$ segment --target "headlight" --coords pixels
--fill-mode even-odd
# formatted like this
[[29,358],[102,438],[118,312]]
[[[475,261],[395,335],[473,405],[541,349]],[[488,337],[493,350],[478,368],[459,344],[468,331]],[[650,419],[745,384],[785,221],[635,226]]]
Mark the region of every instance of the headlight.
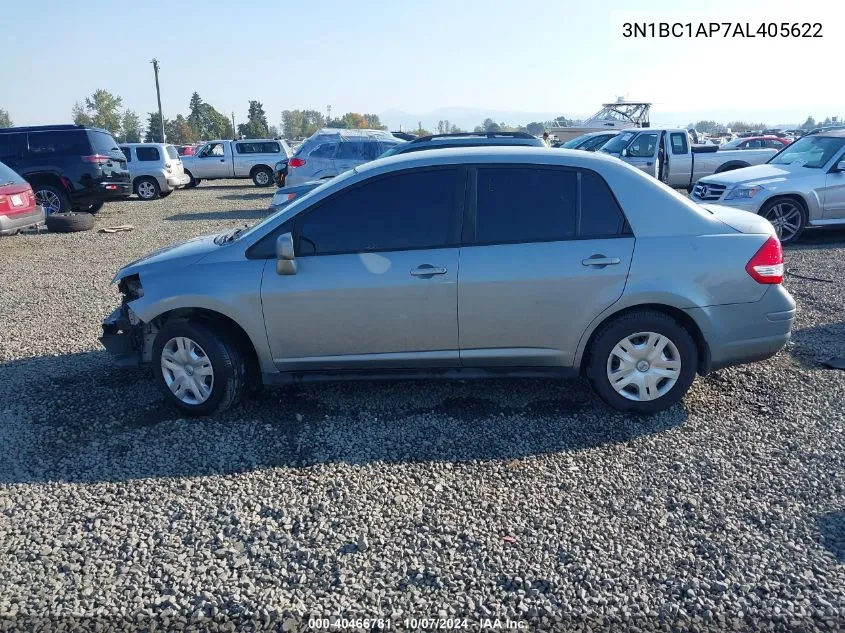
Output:
[[726,197],[725,200],[740,199],[752,199],[757,193],[763,189],[761,186],[755,186],[753,187],[737,187],[731,190]]

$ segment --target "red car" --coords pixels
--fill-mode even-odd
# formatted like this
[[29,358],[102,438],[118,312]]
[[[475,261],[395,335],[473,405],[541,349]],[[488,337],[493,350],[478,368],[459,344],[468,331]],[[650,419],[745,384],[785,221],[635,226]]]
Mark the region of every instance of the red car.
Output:
[[41,206],[37,205],[32,188],[24,179],[0,161],[0,235],[11,235],[16,233],[21,229],[44,222],[46,216]]
[[740,137],[733,140],[720,146],[720,149],[750,149],[771,148],[780,150],[789,145],[793,140],[771,135],[764,136]]

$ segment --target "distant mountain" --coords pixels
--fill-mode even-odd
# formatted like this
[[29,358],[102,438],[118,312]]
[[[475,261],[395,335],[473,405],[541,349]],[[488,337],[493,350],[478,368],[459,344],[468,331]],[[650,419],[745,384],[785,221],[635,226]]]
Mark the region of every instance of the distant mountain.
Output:
[[435,131],[438,121],[446,120],[464,130],[471,131],[488,117],[499,123],[503,122],[509,125],[525,125],[530,122],[538,121],[543,122],[564,115],[570,118],[584,118],[583,115],[570,115],[565,112],[555,111],[538,112],[458,107],[443,107],[424,113],[416,114],[394,109],[388,110],[379,114],[380,121],[391,130],[406,129],[406,130],[417,129],[421,121],[423,128]]

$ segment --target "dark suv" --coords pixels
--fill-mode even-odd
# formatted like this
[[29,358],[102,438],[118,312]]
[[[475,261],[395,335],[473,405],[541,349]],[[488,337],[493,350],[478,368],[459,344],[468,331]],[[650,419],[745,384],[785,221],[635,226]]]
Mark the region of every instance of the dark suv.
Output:
[[126,160],[111,133],[103,129],[73,125],[51,125],[0,129],[0,161],[9,166],[31,184],[37,201],[43,208],[46,215],[74,210],[95,213],[108,201],[127,197],[132,194],[132,186]]

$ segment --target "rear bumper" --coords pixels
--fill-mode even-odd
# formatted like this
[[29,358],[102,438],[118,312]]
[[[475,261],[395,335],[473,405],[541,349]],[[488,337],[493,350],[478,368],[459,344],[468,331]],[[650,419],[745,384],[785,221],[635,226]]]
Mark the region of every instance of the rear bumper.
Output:
[[185,187],[190,181],[190,177],[184,174],[180,176],[172,175],[166,177],[166,182],[167,186],[170,190]]
[[71,200],[75,205],[86,206],[95,203],[121,199],[131,196],[133,192],[132,182],[116,181],[105,181],[91,187],[73,192],[70,195]]
[[790,294],[780,285],[772,285],[758,302],[696,308],[685,310],[699,325],[709,349],[709,358],[705,364],[703,374],[730,366],[760,361],[774,356],[789,342],[796,313],[796,304]]
[[15,232],[21,229],[37,225],[44,222],[45,216],[42,206],[36,206],[35,209],[29,212],[10,215],[0,215],[0,235],[4,235]]

